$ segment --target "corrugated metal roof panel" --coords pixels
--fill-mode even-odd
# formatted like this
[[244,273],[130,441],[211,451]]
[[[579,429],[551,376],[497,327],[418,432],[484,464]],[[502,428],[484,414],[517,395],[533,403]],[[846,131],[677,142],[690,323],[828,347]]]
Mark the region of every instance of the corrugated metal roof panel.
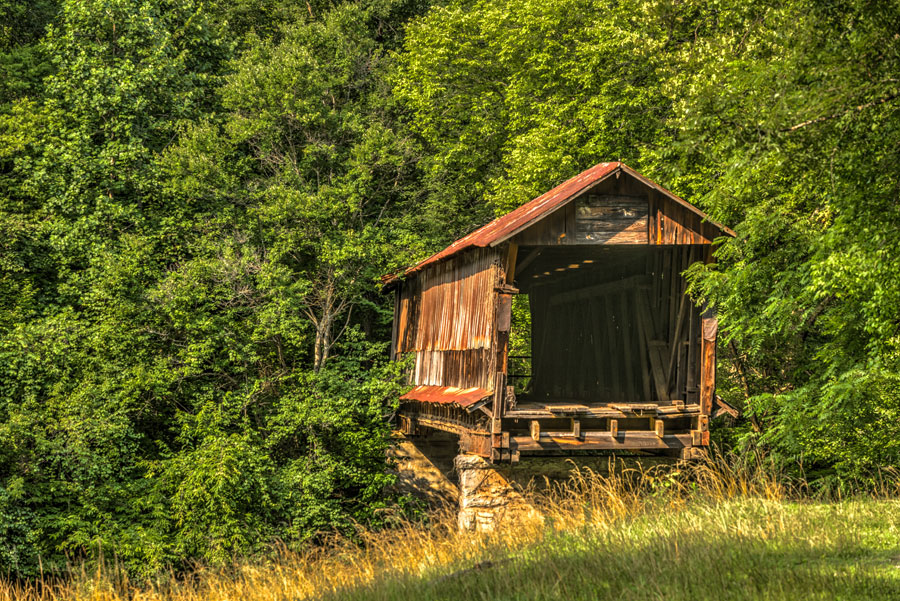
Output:
[[645,184],[659,191],[683,206],[696,213],[729,235],[735,235],[733,231],[708,219],[707,215],[687,202],[620,162],[604,162],[596,165],[573,177],[540,196],[463,237],[444,249],[402,272],[383,276],[382,280],[384,284],[389,284],[404,276],[417,272],[430,265],[450,257],[469,248],[493,246],[510,238],[535,222],[551,213],[593,185],[620,170],[634,176]]
[[472,405],[491,396],[491,392],[481,388],[464,388],[432,386],[418,386],[400,397],[401,400],[409,400],[423,402],[443,404],[455,404],[464,408]]

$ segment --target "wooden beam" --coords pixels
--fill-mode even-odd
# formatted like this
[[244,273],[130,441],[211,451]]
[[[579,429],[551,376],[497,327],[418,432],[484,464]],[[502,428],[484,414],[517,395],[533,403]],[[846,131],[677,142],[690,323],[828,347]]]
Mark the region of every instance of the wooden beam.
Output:
[[530,432],[531,438],[535,441],[539,441],[540,437],[540,422],[536,420],[532,420],[530,423]]
[[584,300],[596,297],[614,294],[638,287],[644,287],[649,288],[651,283],[650,277],[645,274],[641,274],[614,281],[591,285],[550,296],[550,305],[552,306]]
[[566,417],[622,419],[637,417],[646,417],[651,413],[656,416],[681,417],[694,416],[700,413],[699,405],[695,404],[685,405],[683,401],[678,401],[681,406],[648,404],[636,405],[618,404],[616,408],[608,405],[596,406],[567,406],[566,410],[559,410],[551,405],[532,403],[526,403],[519,405],[515,408],[508,409],[504,416],[505,418],[526,420],[541,419],[550,419]]
[[517,269],[516,265],[518,250],[518,245],[514,242],[510,242],[507,253],[505,269],[505,280],[506,284],[511,285],[515,279],[516,269]]
[[664,402],[670,399],[667,388],[667,383],[663,363],[664,359],[662,354],[665,343],[658,341],[649,341],[648,346],[648,353],[650,360],[650,367],[655,390],[657,395],[658,402]]
[[609,422],[610,430],[610,434],[612,438],[618,438],[618,420],[612,418]]
[[543,251],[543,247],[539,247],[531,251],[523,260],[519,262],[516,268],[518,274],[524,274],[529,266],[541,255]]
[[[642,401],[653,401],[652,397],[651,382],[653,378],[649,364],[649,358],[648,337],[646,333],[649,324],[645,324],[645,320],[640,309],[640,300],[634,308],[634,312],[637,324],[637,336],[640,360],[640,376],[642,388]],[[636,299],[645,298],[646,295],[637,290],[634,295]]]
[[658,437],[655,432],[632,432],[628,431],[616,436],[606,433],[585,433],[583,439],[576,439],[570,436],[560,436],[552,437],[545,435],[537,442],[529,436],[517,436],[511,437],[511,442],[519,452],[562,452],[596,450],[632,450],[677,449],[692,446],[692,433],[677,434]]
[[[635,373],[634,366],[634,350],[631,343],[631,335],[633,331],[632,323],[631,319],[632,313],[628,298],[630,290],[625,288],[617,297],[619,306],[620,328],[621,339],[623,344],[623,356],[625,360],[624,381],[625,385],[624,387],[629,401],[637,401],[637,393],[634,380]],[[648,401],[651,399],[642,399]]]
[[395,289],[394,307],[393,316],[391,341],[390,356],[391,360],[393,361],[397,360],[398,354],[398,342],[400,314],[401,292],[403,284],[401,281]]

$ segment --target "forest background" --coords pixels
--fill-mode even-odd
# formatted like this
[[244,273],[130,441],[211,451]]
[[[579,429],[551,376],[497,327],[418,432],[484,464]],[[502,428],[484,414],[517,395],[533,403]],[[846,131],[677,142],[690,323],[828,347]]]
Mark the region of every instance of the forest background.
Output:
[[693,296],[716,307],[722,330],[719,394],[743,409],[746,420],[718,437],[735,454],[758,448],[802,468],[815,487],[865,487],[883,467],[900,465],[900,7],[895,1],[495,0],[468,1],[364,0],[353,2],[278,0],[0,0],[0,571],[26,576],[105,553],[144,575],[198,561],[221,565],[236,555],[265,555],[278,543],[297,549],[356,524],[383,527],[397,503],[385,458],[391,414],[403,384],[401,367],[388,361],[392,300],[380,291],[378,276],[409,264],[599,161],[622,160],[692,202],[739,234],[718,244],[716,266],[690,270]]

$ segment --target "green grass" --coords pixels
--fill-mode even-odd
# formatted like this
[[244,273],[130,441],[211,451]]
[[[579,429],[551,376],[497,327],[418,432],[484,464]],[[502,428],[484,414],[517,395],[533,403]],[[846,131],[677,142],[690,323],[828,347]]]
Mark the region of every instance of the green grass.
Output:
[[311,599],[331,601],[530,600],[700,601],[759,600],[791,601],[822,600],[900,600],[900,480],[891,471],[872,495],[833,501],[815,497],[806,481],[789,478],[764,459],[723,456],[703,462],[647,469],[615,470],[608,476],[582,471],[542,492],[530,491],[526,495],[544,518],[532,512],[504,521],[493,534],[459,532],[454,511],[434,515],[428,524],[401,521],[393,528],[374,531],[360,530],[355,540],[342,539],[298,553],[283,550],[276,557],[239,560],[223,567],[199,566],[189,574],[164,574],[152,581],[135,581],[115,563],[82,564],[65,573],[34,582],[0,579],[0,601],[296,601]]
[[482,561],[493,560],[492,566],[474,567],[475,562],[444,565],[418,575],[385,573],[366,585],[333,593],[328,599],[391,600],[459,599],[522,600],[555,599],[580,600],[749,600],[855,600],[900,599],[900,501],[858,499],[836,503],[792,502],[749,499],[739,499],[714,503],[690,502],[682,506],[647,507],[639,516],[612,522],[592,522],[574,530],[557,532],[545,525],[546,533],[539,541],[511,552],[496,546],[485,548]]

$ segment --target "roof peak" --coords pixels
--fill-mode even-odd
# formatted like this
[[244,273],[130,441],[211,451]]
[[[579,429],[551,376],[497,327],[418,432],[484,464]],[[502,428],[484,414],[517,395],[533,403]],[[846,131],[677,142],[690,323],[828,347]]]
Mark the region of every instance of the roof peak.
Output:
[[577,174],[530,201],[480,227],[452,243],[444,249],[400,273],[386,275],[381,280],[386,284],[392,283],[403,276],[412,274],[431,264],[444,260],[469,248],[495,246],[509,239],[569,202],[597,184],[619,172],[624,172],[651,188],[659,191],[677,203],[696,213],[726,233],[734,235],[733,231],[708,219],[707,215],[694,206],[637,172],[620,161],[610,161],[599,163]]

